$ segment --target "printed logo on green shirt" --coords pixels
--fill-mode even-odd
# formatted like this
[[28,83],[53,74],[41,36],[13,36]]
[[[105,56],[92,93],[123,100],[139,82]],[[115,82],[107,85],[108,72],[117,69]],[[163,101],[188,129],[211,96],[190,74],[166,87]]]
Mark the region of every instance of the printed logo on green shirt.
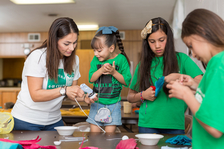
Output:
[[202,103],[202,101],[205,96],[202,92],[200,88],[197,88],[197,90],[195,96],[195,97],[199,103]]
[[64,86],[64,85],[71,86],[73,81],[74,76],[74,72],[73,71],[71,75],[67,74],[66,76],[63,69],[58,69],[58,82],[56,83],[54,79],[48,79],[47,88],[48,89],[52,89]]

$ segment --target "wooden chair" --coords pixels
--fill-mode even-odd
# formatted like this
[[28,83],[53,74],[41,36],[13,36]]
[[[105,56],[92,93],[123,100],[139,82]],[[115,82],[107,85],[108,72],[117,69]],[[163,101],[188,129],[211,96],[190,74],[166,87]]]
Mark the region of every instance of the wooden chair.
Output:
[[185,134],[189,134],[190,135],[192,128],[192,123],[193,119],[192,115],[185,115]]

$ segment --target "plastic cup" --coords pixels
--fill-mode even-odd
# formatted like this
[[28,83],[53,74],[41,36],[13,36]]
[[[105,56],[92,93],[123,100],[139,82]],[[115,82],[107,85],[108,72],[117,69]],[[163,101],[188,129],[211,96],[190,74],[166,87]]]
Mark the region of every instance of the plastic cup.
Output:
[[123,109],[124,113],[131,113],[132,109],[132,104],[128,102],[123,102]]

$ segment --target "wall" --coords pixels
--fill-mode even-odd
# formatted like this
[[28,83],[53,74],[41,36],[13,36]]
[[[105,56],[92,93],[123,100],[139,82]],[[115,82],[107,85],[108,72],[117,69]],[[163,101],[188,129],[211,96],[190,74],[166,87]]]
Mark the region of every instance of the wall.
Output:
[[26,57],[23,51],[25,49],[21,46],[25,43],[28,43],[33,44],[34,47],[36,47],[40,45],[47,36],[47,33],[45,32],[41,32],[40,34],[42,38],[42,40],[38,42],[28,42],[28,33],[0,33],[0,71],[0,79],[9,79],[7,78],[21,79],[22,73],[23,64],[25,60],[25,56]]
[[185,0],[185,14],[187,14],[191,11],[197,8],[204,8],[212,11],[216,13],[223,19],[224,19],[224,8],[223,10],[224,5],[224,1],[222,0]]
[[[224,1],[220,0],[184,0],[184,9],[185,17],[186,17],[188,13],[195,9],[200,8],[204,8],[214,12],[219,15],[223,20],[224,18]],[[188,52],[188,50],[184,43],[183,43],[181,39],[176,39],[175,42],[175,46],[177,51],[183,52],[187,54]],[[197,65],[203,70],[201,71],[205,71],[201,63],[201,62],[194,58],[192,58]]]
[[28,33],[0,33],[0,58],[20,58],[25,57],[25,56],[23,52],[24,48],[22,46],[24,43],[28,43],[33,44],[34,47],[36,47],[40,45],[43,41],[43,40],[47,38],[47,34],[46,32],[42,32],[40,33],[41,39],[39,42],[28,42]]

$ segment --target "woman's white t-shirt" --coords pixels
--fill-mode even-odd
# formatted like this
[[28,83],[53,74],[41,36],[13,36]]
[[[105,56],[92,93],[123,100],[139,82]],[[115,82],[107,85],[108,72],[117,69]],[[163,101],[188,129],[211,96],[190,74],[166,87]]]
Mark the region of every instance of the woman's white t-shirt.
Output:
[[42,49],[39,49],[34,51],[29,55],[24,64],[22,75],[22,79],[21,90],[18,95],[17,100],[13,108],[11,113],[15,118],[31,123],[41,125],[49,125],[57,122],[62,119],[61,118],[61,114],[60,110],[61,106],[64,96],[61,96],[52,100],[43,102],[34,102],[31,97],[29,91],[27,81],[27,76],[37,77],[44,78],[43,80],[43,84],[42,88],[45,89],[52,89],[60,87],[64,85],[71,86],[74,80],[78,80],[81,76],[79,70],[79,60],[78,56],[75,57],[76,61],[74,65],[73,66],[73,73],[70,75],[64,72],[64,69],[63,62],[61,59],[58,69],[58,81],[56,84],[54,80],[49,79],[48,76],[46,65],[46,48]]

